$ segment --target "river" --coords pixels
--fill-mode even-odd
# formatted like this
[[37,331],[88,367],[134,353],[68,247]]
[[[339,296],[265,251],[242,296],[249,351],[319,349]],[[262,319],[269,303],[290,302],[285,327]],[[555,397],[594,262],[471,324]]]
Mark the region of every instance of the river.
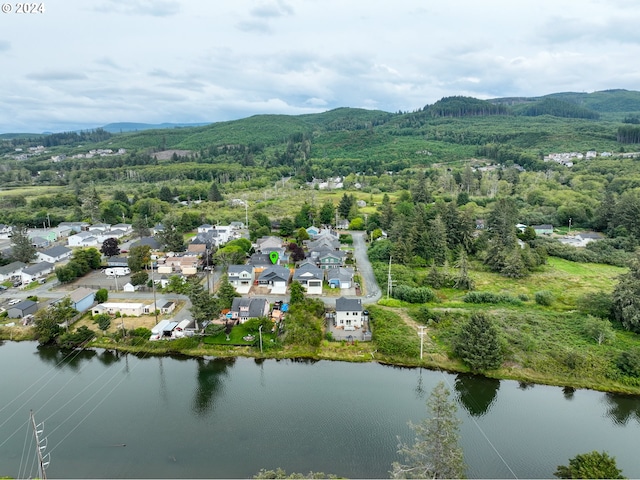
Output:
[[447,383],[458,405],[462,444],[470,478],[550,478],[558,464],[566,464],[571,456],[593,450],[608,450],[628,478],[640,478],[637,443],[640,436],[640,398],[451,374],[426,370],[344,362],[236,359],[149,358],[98,351],[76,352],[68,359],[55,349],[38,349],[34,342],[6,342],[0,346],[0,474],[15,477],[38,476],[33,470],[34,442],[28,419],[32,408],[38,422],[44,421],[43,435],[52,458],[46,474],[51,478],[250,478],[262,468],[283,468],[290,472],[320,471],[350,478],[386,478],[396,456],[397,436],[407,441],[412,437],[407,421],[417,422],[426,416],[425,400],[439,380]]

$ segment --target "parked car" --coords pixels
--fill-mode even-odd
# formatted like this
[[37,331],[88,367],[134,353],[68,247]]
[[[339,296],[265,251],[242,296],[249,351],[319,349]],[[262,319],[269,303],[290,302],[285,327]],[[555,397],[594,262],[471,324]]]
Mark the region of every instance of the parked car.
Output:
[[3,285],[0,285],[0,291],[4,291],[7,290],[7,287]]

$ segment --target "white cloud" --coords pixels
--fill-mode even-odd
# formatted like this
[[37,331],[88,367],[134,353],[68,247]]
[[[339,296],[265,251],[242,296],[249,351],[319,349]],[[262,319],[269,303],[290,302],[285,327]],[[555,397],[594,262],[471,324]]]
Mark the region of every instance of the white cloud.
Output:
[[0,131],[35,131],[63,129],[70,125],[97,126],[114,121],[181,122],[226,120],[259,113],[305,113],[345,106],[375,108],[391,111],[417,109],[444,96],[464,94],[484,98],[507,96],[534,96],[560,91],[591,91],[612,88],[636,89],[640,82],[636,59],[640,57],[640,30],[633,0],[585,0],[570,8],[567,3],[550,0],[520,0],[515,4],[504,0],[431,2],[404,0],[395,3],[333,0],[309,0],[294,3],[283,0],[239,0],[232,2],[197,0],[101,0],[93,4],[80,0],[65,0],[42,16],[22,20],[0,15],[0,52],[3,70],[0,80]]

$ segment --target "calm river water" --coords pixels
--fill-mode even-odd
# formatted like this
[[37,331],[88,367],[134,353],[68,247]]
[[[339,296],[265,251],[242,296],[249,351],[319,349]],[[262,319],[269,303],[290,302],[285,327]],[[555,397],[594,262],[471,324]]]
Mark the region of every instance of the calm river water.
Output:
[[616,456],[618,464],[628,478],[639,478],[640,398],[495,380],[416,369],[397,368],[375,364],[237,359],[142,358],[105,352],[75,352],[69,360],[56,350],[38,349],[35,343],[6,343],[0,345],[0,476],[24,477],[35,476],[33,434],[28,422],[30,408],[42,422],[52,460],[46,474],[51,478],[250,478],[262,468],[273,469],[281,467],[290,472],[322,471],[350,478],[386,478],[396,456],[397,438],[411,439],[407,421],[417,422],[426,416],[425,401],[436,382],[446,381],[458,404],[462,441],[470,478],[547,478],[574,454],[603,449]]

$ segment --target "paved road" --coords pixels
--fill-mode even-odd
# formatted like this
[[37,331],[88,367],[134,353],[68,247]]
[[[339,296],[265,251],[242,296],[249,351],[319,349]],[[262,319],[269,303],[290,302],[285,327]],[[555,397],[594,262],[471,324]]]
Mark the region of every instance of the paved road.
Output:
[[364,232],[351,232],[353,239],[354,251],[354,255],[359,273],[362,280],[363,288],[365,295],[363,298],[363,303],[376,303],[381,297],[381,292],[374,275],[372,267],[368,258]]

